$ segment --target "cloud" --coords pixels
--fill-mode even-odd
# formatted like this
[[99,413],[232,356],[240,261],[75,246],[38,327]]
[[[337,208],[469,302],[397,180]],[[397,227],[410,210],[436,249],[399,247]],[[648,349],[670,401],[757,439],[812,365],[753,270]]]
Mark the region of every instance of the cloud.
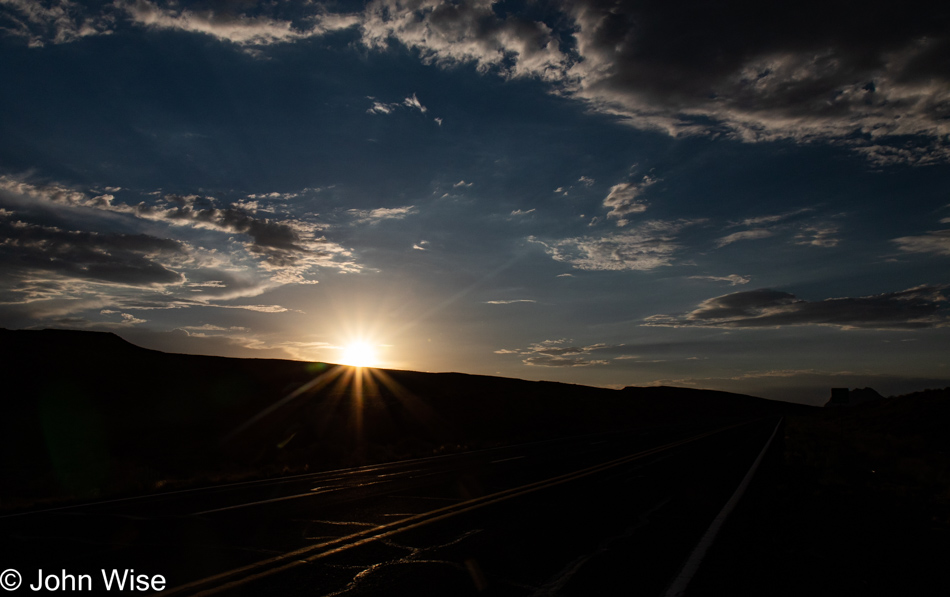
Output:
[[386,104],[378,101],[374,101],[373,106],[367,110],[367,113],[376,114],[390,114],[394,109],[391,104]]
[[[413,94],[398,102],[387,103],[376,100],[373,96],[367,98],[373,100],[373,104],[367,111],[367,113],[374,114],[382,114],[386,115],[391,114],[397,110],[407,108],[417,110],[424,115],[428,110],[427,106],[422,105],[414,92]],[[442,118],[435,118],[436,123],[441,126]]]
[[735,274],[732,274],[724,277],[710,276],[690,276],[689,279],[697,279],[704,280],[728,282],[733,286],[746,284],[750,282],[751,278],[747,276],[743,276]]
[[504,305],[508,304],[521,303],[535,303],[538,301],[527,299],[513,299],[509,300],[497,300],[485,301],[486,304]]
[[856,13],[847,3],[831,2],[811,7],[790,3],[770,4],[768,9],[751,11],[741,2],[696,7],[685,21],[672,5],[638,4],[616,5],[589,0],[570,4],[581,60],[571,70],[580,81],[575,94],[629,119],[634,126],[653,126],[673,134],[720,131],[746,141],[779,139],[844,139],[856,134],[877,140],[900,135],[923,135],[936,138],[948,132],[944,118],[950,79],[941,65],[948,52],[948,33],[941,22],[919,18],[927,13],[924,5],[907,5],[897,12],[871,5]]
[[274,268],[309,267],[313,266],[336,267],[346,270],[360,269],[349,258],[351,252],[317,234],[321,231],[317,225],[291,218],[280,220],[258,217],[242,209],[233,207],[215,207],[215,199],[207,197],[168,195],[162,202],[152,205],[141,203],[133,207],[126,205],[114,206],[112,210],[124,213],[131,213],[140,218],[167,222],[173,225],[245,235],[249,240],[244,246],[252,253],[262,257],[265,265]]
[[421,104],[417,97],[415,93],[413,93],[412,96],[408,97],[403,100],[403,105],[412,108],[419,110],[423,114],[427,112],[427,108]]
[[585,176],[581,176],[578,180],[578,182],[586,186],[591,186],[595,183],[595,179]]
[[[261,218],[243,209],[228,207],[212,197],[146,194],[147,199],[135,205],[119,201],[111,194],[93,194],[56,184],[36,184],[9,176],[0,176],[0,265],[7,275],[0,282],[0,316],[20,322],[23,318],[53,322],[68,317],[89,322],[82,314],[100,318],[102,309],[123,313],[138,310],[208,307],[236,308],[275,313],[288,310],[278,305],[229,306],[221,302],[254,296],[286,284],[315,284],[311,270],[322,266],[347,271],[359,271],[348,250],[324,238],[321,227],[286,213],[270,218]],[[125,325],[138,323],[134,315],[119,322]]]
[[89,14],[82,4],[64,0],[53,0],[42,2],[35,0],[0,0],[0,30],[16,37],[25,38],[31,47],[41,47],[48,43],[57,44],[69,43],[88,36],[110,34],[115,20],[107,6],[102,14]]
[[147,322],[147,320],[138,318],[131,314],[127,313],[121,313],[120,315],[123,320],[119,323],[122,325],[134,325]]
[[550,79],[559,79],[564,73],[566,55],[560,51],[558,41],[551,28],[544,23],[514,15],[499,16],[493,8],[492,3],[484,0],[456,4],[433,0],[375,0],[368,3],[362,17],[363,43],[372,48],[385,49],[395,42],[418,51],[424,62],[450,66],[473,61],[480,72],[496,72],[506,77],[535,76]]
[[840,240],[836,237],[838,226],[818,221],[813,217],[803,223],[799,217],[815,210],[811,208],[803,208],[783,213],[757,216],[730,223],[728,227],[753,227],[750,229],[737,232],[722,237],[716,241],[716,246],[720,248],[738,241],[760,239],[774,236],[777,232],[797,229],[794,238],[795,244],[829,248],[836,246]]
[[677,234],[684,228],[699,221],[679,220],[681,221],[648,221],[626,231],[602,236],[575,237],[556,241],[543,241],[532,236],[527,240],[542,245],[547,253],[555,260],[570,264],[576,269],[597,271],[650,270],[673,264],[674,255],[681,247],[676,241]]
[[625,216],[646,211],[648,205],[638,198],[644,190],[655,184],[659,180],[646,175],[639,183],[621,183],[613,186],[603,201],[604,207],[609,208],[608,218],[618,218],[617,226],[625,226],[628,222]]
[[804,208],[779,214],[772,214],[747,218],[739,222],[734,222],[731,226],[760,227],[766,225],[772,225],[780,223],[806,213],[813,211],[813,208]]
[[157,286],[182,284],[184,276],[173,269],[171,263],[187,260],[187,248],[182,242],[141,234],[106,234],[62,229],[8,218],[0,221],[0,260],[9,270],[24,271],[42,271],[69,277],[130,286]]
[[684,315],[656,315],[646,318],[644,326],[687,327],[755,328],[812,325],[839,327],[845,329],[911,329],[945,327],[950,323],[944,305],[947,299],[942,294],[950,285],[921,286],[898,292],[855,298],[834,298],[812,302],[800,299],[789,293],[770,289],[762,289],[728,294],[703,301],[696,309]]
[[761,228],[743,231],[730,234],[717,240],[716,244],[718,248],[743,240],[752,240],[766,238],[773,236],[774,232],[767,229]]
[[245,310],[263,313],[282,313],[290,310],[280,305],[212,305],[215,307],[219,308]]
[[670,134],[723,136],[749,143],[787,139],[799,142],[830,142],[852,150],[881,165],[897,163],[928,164],[950,162],[950,122],[946,117],[950,104],[950,36],[944,17],[929,18],[932,3],[914,0],[897,8],[876,0],[857,9],[848,1],[780,2],[752,7],[737,0],[691,6],[686,17],[678,4],[584,0],[518,9],[484,0],[457,3],[440,0],[369,0],[359,12],[331,12],[321,2],[292,6],[279,3],[213,2],[210,8],[184,8],[141,0],[100,3],[91,8],[66,0],[3,0],[0,4],[3,30],[34,45],[71,42],[90,35],[111,33],[122,20],[143,27],[212,36],[246,50],[307,39],[334,31],[357,27],[362,45],[382,52],[396,45],[412,50],[425,63],[450,68],[464,63],[505,78],[534,78],[547,83],[550,93],[584,102],[593,110],[616,116],[631,126]]
[[510,216],[521,216],[530,214],[535,212],[537,210],[533,208],[528,210],[523,210],[519,209],[515,210],[510,213]]
[[237,326],[224,327],[211,324],[204,324],[200,326],[185,326],[180,328],[187,331],[202,332],[210,331],[229,332],[250,332],[248,328]]
[[[121,313],[117,311],[109,309],[103,309],[98,314],[105,317],[95,321],[80,317],[59,317],[49,321],[59,327],[72,328],[122,330],[128,330],[137,325],[143,323],[147,323],[147,320],[139,318],[129,313]],[[119,318],[117,321],[111,317],[118,314]]]
[[454,188],[458,188],[462,187],[467,188],[471,187],[475,183],[471,182],[467,182],[464,180],[460,180],[460,181],[454,184],[453,185]]
[[835,237],[838,231],[837,226],[827,225],[818,225],[814,226],[807,226],[795,236],[796,244],[814,246],[827,248],[837,246],[839,239]]
[[917,137],[913,137],[907,140],[893,140],[886,138],[882,141],[890,141],[893,145],[858,143],[851,143],[853,151],[865,156],[874,165],[884,167],[899,164],[912,164],[922,166],[950,163],[950,145],[940,139],[921,139]]
[[[116,3],[135,24],[155,29],[169,29],[207,35],[242,46],[263,46],[287,42],[322,35],[328,32],[357,26],[359,19],[357,15],[328,13],[321,10],[309,16],[307,27],[296,27],[293,22],[264,15],[251,16],[231,11],[227,4],[218,4],[215,10],[194,10],[161,7],[146,0],[135,0],[130,2],[121,2]],[[234,8],[241,6],[235,3]]]
[[345,212],[352,217],[354,224],[366,224],[373,225],[385,220],[402,219],[416,211],[413,205],[393,208],[378,208],[371,210],[364,210],[350,209]]
[[435,0],[377,0],[368,4],[362,20],[363,44],[382,49],[396,42],[419,52],[424,62],[447,66],[472,62],[480,72],[495,72],[504,77],[533,77],[552,83],[551,92],[585,101],[595,110],[616,115],[636,128],[659,130],[674,136],[696,134],[726,135],[745,142],[791,139],[802,142],[826,140],[857,150],[875,161],[926,163],[950,160],[950,149],[944,137],[950,132],[945,116],[950,98],[950,78],[944,65],[950,49],[950,38],[943,20],[919,18],[932,12],[919,0],[896,11],[876,2],[857,11],[847,2],[807,4],[784,2],[752,9],[737,1],[692,7],[686,19],[678,5],[655,3],[622,3],[587,0],[560,4],[561,12],[541,21],[515,12],[495,11],[490,1],[450,4]]
[[900,250],[912,253],[930,253],[938,255],[950,255],[950,229],[931,231],[923,235],[902,237],[891,240],[897,244]]
[[496,354],[515,354],[525,357],[521,360],[525,365],[551,367],[579,367],[609,364],[610,360],[590,358],[592,352],[614,349],[618,347],[604,344],[597,344],[586,346],[575,346],[569,345],[570,340],[564,339],[548,340],[532,344],[528,348],[519,350],[503,349],[495,351]]
[[273,270],[282,269],[289,275],[291,268],[297,268],[299,273],[311,267],[335,267],[347,271],[356,271],[360,267],[352,261],[350,251],[318,234],[320,226],[284,214],[282,220],[259,217],[243,209],[233,206],[219,207],[216,198],[196,195],[169,195],[134,205],[117,202],[112,194],[90,196],[83,192],[54,184],[38,185],[8,176],[0,176],[0,198],[23,207],[34,203],[60,205],[72,208],[87,208],[142,220],[156,221],[171,225],[243,235],[249,239],[244,245],[249,252],[262,258],[264,266]]

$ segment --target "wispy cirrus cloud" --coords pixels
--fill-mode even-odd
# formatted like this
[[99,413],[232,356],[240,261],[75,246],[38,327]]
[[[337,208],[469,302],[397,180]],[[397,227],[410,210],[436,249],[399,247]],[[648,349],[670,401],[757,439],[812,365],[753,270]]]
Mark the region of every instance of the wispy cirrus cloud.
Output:
[[795,244],[820,247],[828,248],[837,246],[841,240],[836,236],[839,230],[837,226],[825,224],[826,225],[819,225],[807,226],[795,235]]
[[690,276],[689,279],[710,280],[708,281],[727,282],[732,286],[748,284],[752,279],[747,276],[743,276],[736,274],[731,274],[727,276]]
[[815,216],[804,216],[815,210],[811,208],[804,208],[787,212],[750,217],[742,220],[730,223],[726,228],[745,227],[749,229],[731,233],[716,240],[717,249],[739,241],[754,240],[773,237],[782,232],[794,232],[794,244],[829,248],[836,246],[839,242],[837,235],[839,227]]
[[901,237],[892,240],[893,243],[897,244],[899,249],[905,252],[912,253],[929,253],[939,255],[950,255],[950,229],[930,231],[921,235]]
[[789,220],[810,212],[815,211],[811,208],[803,208],[783,213],[763,215],[746,218],[736,222],[733,222],[730,226],[736,227],[740,226],[749,227],[759,227],[775,225]]
[[787,292],[769,289],[761,289],[734,293],[709,299],[701,303],[692,311],[679,315],[655,315],[644,319],[645,326],[685,327],[758,328],[813,325],[838,327],[845,329],[914,329],[944,327],[950,324],[944,294],[949,285],[917,287],[902,291],[863,297],[832,298],[819,301],[807,301]]
[[594,365],[605,365],[610,363],[610,359],[600,359],[592,358],[592,353],[618,348],[603,343],[584,346],[571,345],[568,339],[538,341],[524,349],[503,349],[495,351],[496,354],[512,354],[524,357],[522,361],[525,365],[548,367],[584,367]]
[[720,248],[739,241],[763,239],[773,236],[775,233],[771,230],[763,228],[757,228],[755,229],[747,230],[733,233],[720,238],[716,242],[716,246]]
[[576,269],[597,271],[650,270],[673,264],[675,257],[681,246],[677,241],[678,234],[686,227],[697,224],[701,220],[661,221],[655,220],[641,223],[624,231],[600,236],[576,237],[553,241],[529,237],[529,241],[539,244],[555,260],[570,264]]
[[365,224],[372,225],[387,220],[398,220],[403,219],[417,211],[415,207],[411,205],[393,208],[378,208],[370,210],[365,210],[351,209],[346,211],[346,214],[351,217],[354,224]]

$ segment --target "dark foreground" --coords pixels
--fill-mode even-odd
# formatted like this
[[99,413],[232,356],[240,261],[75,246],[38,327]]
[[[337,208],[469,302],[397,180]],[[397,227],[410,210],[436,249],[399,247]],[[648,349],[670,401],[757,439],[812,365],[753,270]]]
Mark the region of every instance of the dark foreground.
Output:
[[35,585],[41,568],[45,574],[88,574],[95,594],[105,594],[100,570],[134,569],[137,574],[162,575],[168,595],[514,595],[661,595],[708,526],[735,489],[775,429],[776,417],[716,426],[680,425],[644,433],[602,433],[385,465],[29,513],[0,519],[7,555],[3,566],[20,570],[26,582]]
[[[0,535],[4,584],[22,572],[21,594],[77,592],[100,595],[124,593],[105,589],[102,571],[136,576],[135,594],[192,595],[666,595],[671,582],[761,453],[762,466],[686,589],[686,595],[859,595],[950,594],[945,562],[950,561],[950,391],[879,400],[851,408],[819,410],[727,393],[673,388],[606,389],[478,376],[352,369],[328,364],[169,355],[135,347],[112,335],[62,331],[0,332],[0,365],[5,391],[0,404]],[[762,452],[780,420],[785,422],[768,452]],[[48,590],[31,591],[42,571]]]
[[849,409],[824,410],[807,417],[789,417],[783,458],[762,469],[692,583],[690,595],[810,597],[929,595],[950,595],[950,453],[950,437],[945,430],[950,417],[950,388],[886,400]]

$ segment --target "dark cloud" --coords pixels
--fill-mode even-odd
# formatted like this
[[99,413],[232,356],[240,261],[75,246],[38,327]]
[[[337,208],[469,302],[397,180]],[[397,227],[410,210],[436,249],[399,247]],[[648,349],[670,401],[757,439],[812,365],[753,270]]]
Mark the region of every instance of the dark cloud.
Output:
[[898,6],[878,0],[858,5],[845,1],[757,3],[740,0],[713,3],[649,1],[586,0],[552,3],[559,11],[534,11],[545,16],[533,21],[524,14],[497,11],[487,2],[457,4],[435,0],[377,0],[364,11],[361,22],[364,44],[383,48],[394,40],[419,51],[425,60],[442,64],[474,62],[480,70],[498,72],[509,77],[536,77],[552,82],[554,92],[584,100],[596,109],[622,116],[633,126],[662,130],[672,134],[727,134],[744,141],[828,139],[845,144],[879,162],[930,163],[947,160],[950,104],[950,14],[934,12],[930,3],[918,1]]
[[301,237],[301,227],[298,222],[288,223],[256,217],[247,210],[233,207],[223,208],[214,208],[214,199],[190,196],[184,197],[171,195],[165,198],[167,205],[150,206],[143,203],[134,208],[138,216],[154,219],[164,219],[179,224],[188,224],[246,235],[251,239],[248,250],[262,256],[273,266],[284,267],[297,265],[303,256],[313,254],[323,257],[329,256],[332,252],[320,250],[321,239],[305,242]]
[[[133,204],[115,200],[112,194],[95,195],[56,184],[34,184],[16,177],[0,176],[0,264],[9,275],[0,282],[0,301],[7,321],[42,320],[54,323],[59,318],[82,313],[85,318],[103,308],[129,310],[173,309],[195,307],[226,307],[218,302],[261,295],[266,290],[289,284],[315,284],[308,274],[312,267],[331,267],[353,272],[359,269],[345,248],[318,235],[321,227],[284,213],[281,220],[260,217],[241,207],[221,206],[217,198],[195,195],[167,195]],[[288,309],[274,304],[233,307],[263,312],[282,312]],[[186,227],[191,241],[171,239],[174,227]],[[103,291],[102,282],[124,287]],[[121,324],[136,323],[133,315]],[[153,234],[164,230],[166,237]]]
[[184,280],[182,274],[171,269],[161,262],[165,259],[185,256],[184,246],[177,241],[140,234],[104,234],[82,231],[68,231],[53,227],[3,219],[0,223],[0,260],[8,269],[24,271],[46,271],[77,278],[135,286],[179,284]]
[[922,286],[898,292],[858,298],[835,298],[812,302],[800,299],[790,293],[768,289],[739,292],[708,299],[691,312],[680,316],[657,315],[647,318],[645,326],[751,328],[812,325],[833,326],[843,328],[885,329],[915,329],[947,326],[950,322],[944,305],[946,298],[941,294],[948,286],[939,286]]
[[941,135],[950,106],[945,95],[950,86],[950,16],[934,13],[929,3],[915,2],[898,6],[882,1],[857,4],[842,1],[758,3],[739,1],[709,3],[652,1],[632,3],[584,0],[570,3],[568,10],[579,25],[580,70],[588,76],[583,94],[594,100],[599,96],[636,116],[651,117],[676,129],[702,125],[702,119],[710,117],[746,136],[846,135],[850,132]]

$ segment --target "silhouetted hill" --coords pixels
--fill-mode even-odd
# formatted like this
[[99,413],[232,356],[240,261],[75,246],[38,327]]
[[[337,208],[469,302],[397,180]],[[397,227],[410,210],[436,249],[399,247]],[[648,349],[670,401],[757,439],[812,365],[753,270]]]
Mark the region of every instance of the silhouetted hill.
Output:
[[141,356],[144,352],[153,352],[130,343],[113,333],[88,331],[52,329],[21,331],[15,331],[0,329],[0,354],[4,359],[13,358],[27,354],[44,354],[57,357],[88,360],[95,358],[97,354],[107,354],[115,358],[121,358],[133,355]]
[[175,480],[331,468],[580,433],[702,423],[809,408],[722,392],[673,388],[626,388],[622,391],[551,382],[536,382],[487,376],[367,369],[359,376],[353,368],[329,364],[267,359],[240,359],[162,353],[137,347],[110,333],[56,330],[24,331],[0,330],[0,372],[5,387],[0,405],[0,461],[5,479],[2,499],[144,491]]
[[821,419],[846,431],[877,436],[879,441],[870,444],[883,452],[896,453],[898,443],[905,443],[917,452],[914,457],[929,453],[950,454],[950,436],[947,432],[947,423],[950,419],[950,388],[931,389],[900,396],[884,398],[872,390],[877,399],[865,393],[868,399],[852,408],[829,413],[821,412]]
[[849,401],[851,405],[856,405],[883,399],[883,396],[873,389],[869,387],[857,388],[849,391]]
[[652,416],[686,416],[704,418],[746,416],[754,414],[766,415],[779,411],[788,413],[809,412],[813,407],[771,401],[746,395],[720,391],[661,386],[649,387],[625,387],[622,392],[637,403],[638,407],[644,414],[648,413]]

